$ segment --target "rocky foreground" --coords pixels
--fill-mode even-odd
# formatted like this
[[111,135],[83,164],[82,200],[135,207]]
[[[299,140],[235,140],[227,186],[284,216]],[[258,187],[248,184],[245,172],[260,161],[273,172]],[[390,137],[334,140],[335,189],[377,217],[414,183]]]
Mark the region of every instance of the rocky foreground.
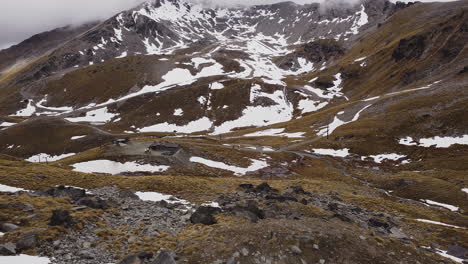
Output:
[[[156,202],[140,200],[133,192],[112,187],[87,190],[71,187],[57,186],[46,191],[22,192],[1,195],[1,231],[6,233],[1,239],[0,256],[23,254],[37,254],[49,257],[52,263],[113,263],[128,264],[149,263],[153,264],[186,263],[401,263],[452,263],[436,256],[438,245],[432,245],[426,248],[419,247],[416,238],[404,231],[401,217],[381,212],[372,212],[344,201],[335,192],[325,195],[306,191],[300,186],[291,186],[282,191],[272,188],[267,182],[258,185],[242,184],[233,192],[222,195],[209,205],[196,205],[175,198]],[[452,254],[464,254],[466,249],[459,247],[451,247]],[[408,230],[411,234],[416,230]]]

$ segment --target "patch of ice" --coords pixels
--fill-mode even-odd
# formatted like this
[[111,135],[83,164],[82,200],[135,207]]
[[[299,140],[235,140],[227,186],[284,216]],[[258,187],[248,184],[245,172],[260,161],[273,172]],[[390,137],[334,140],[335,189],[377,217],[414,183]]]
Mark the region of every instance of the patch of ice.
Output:
[[355,60],[354,62],[359,62],[364,60],[368,57],[365,56],[363,57],[361,57]]
[[46,257],[31,256],[22,254],[21,255],[13,256],[0,256],[0,263],[5,263],[5,264],[9,263],[14,264],[47,264],[51,263],[50,259]]
[[176,108],[173,115],[176,116],[182,116],[184,112],[182,112],[184,111],[180,108],[177,109]]
[[83,117],[79,117],[67,118],[65,119],[71,122],[108,122],[112,119],[118,115],[119,114],[109,112],[106,106],[95,110],[90,111],[85,114],[87,115]]
[[217,90],[225,88],[223,87],[225,86],[221,83],[219,82],[215,82],[210,84],[210,89],[213,90]]
[[463,135],[465,136],[457,137],[442,137],[438,136],[431,138],[423,138],[419,139],[419,142],[410,137],[409,136],[405,138],[399,139],[399,144],[409,146],[431,147],[442,148],[448,148],[452,146],[453,145],[468,145],[468,135]]
[[373,97],[361,100],[362,101],[364,102],[371,101],[375,100],[380,98],[380,96],[376,96],[374,97]]
[[75,140],[80,139],[86,137],[87,137],[87,135],[83,135],[81,136],[75,136],[71,137],[71,140]]
[[14,114],[12,116],[24,117],[28,117],[33,115],[36,111],[36,107],[33,105],[33,101],[29,99],[27,107],[23,109],[18,111]]
[[395,153],[391,153],[389,154],[383,154],[375,155],[371,155],[367,157],[362,157],[363,160],[367,159],[365,158],[370,158],[374,160],[375,163],[383,163],[381,162],[389,160],[393,161],[397,161],[406,157],[406,155],[400,155]]
[[337,157],[347,157],[350,153],[349,154],[349,149],[345,148],[347,149],[337,149],[339,150],[331,149],[312,149],[313,152],[320,155],[325,155]]
[[456,144],[463,145],[468,145],[468,135],[465,135],[461,137],[441,137],[437,136],[433,138],[423,138],[419,140],[420,144],[419,145],[423,147],[429,147],[434,146],[437,148],[447,148],[451,146]]
[[302,99],[304,100],[300,100],[298,104],[298,109],[300,109],[302,114],[313,112],[317,111],[323,108],[328,105],[328,102],[323,102],[306,99]]
[[109,160],[92,160],[94,161],[89,161],[78,163],[72,165],[74,171],[77,171],[87,173],[101,173],[118,174],[126,172],[163,172],[170,168],[169,166],[162,165],[140,164],[133,161],[122,163]]
[[451,211],[458,211],[459,209],[460,208],[452,205],[436,202],[431,200],[427,200],[427,199],[425,200],[421,200],[424,202],[430,205],[432,205],[442,207],[450,210]]
[[25,189],[13,187],[1,184],[0,185],[0,192],[7,192],[12,193],[22,191],[26,191]]
[[54,156],[45,153],[41,153],[30,157],[27,159],[25,160],[27,161],[36,163],[41,162],[51,162],[60,160],[77,154],[75,153],[71,153]]
[[466,229],[466,228],[453,225],[447,224],[440,222],[430,220],[422,219],[416,219],[416,221],[427,223],[438,225],[450,227],[460,229]]
[[445,251],[440,249],[436,249],[436,253],[443,257],[453,260],[455,262],[459,263],[463,263],[464,261],[465,260],[451,255],[447,253],[449,251]]
[[172,204],[181,203],[179,204],[189,205],[190,203],[189,201],[181,199],[179,199],[171,195],[168,195],[156,192],[138,192],[134,193],[139,197],[140,200],[146,201],[157,202],[164,201],[168,203]]
[[256,171],[266,167],[268,167],[268,163],[265,161],[252,159],[252,163],[249,167],[245,168],[236,166],[228,165],[222,162],[214,161],[206,159],[199,157],[191,157],[190,160],[192,162],[198,163],[211,167],[229,171],[234,172],[236,176],[237,175],[239,176],[244,175],[249,172]]
[[335,116],[333,122],[327,125],[328,126],[323,126],[317,133],[318,136],[323,136],[321,137],[327,136],[327,132],[330,135],[339,127],[346,124],[357,121],[359,118],[361,113],[372,105],[372,104],[366,106],[356,113],[352,120],[348,121],[343,121],[336,116]]
[[399,144],[409,146],[415,146],[419,144],[413,140],[413,138],[408,136],[408,137],[400,139],[399,140]]
[[266,126],[291,120],[293,116],[293,107],[286,97],[285,91],[276,91],[272,94],[266,93],[261,91],[261,85],[254,85],[251,87],[250,102],[254,103],[257,98],[264,97],[268,98],[275,102],[275,105],[265,106],[248,106],[242,111],[242,116],[235,120],[227,121],[215,128],[214,135],[230,132],[232,129],[240,127],[257,126]]
[[192,121],[185,125],[180,126],[175,124],[171,124],[167,123],[167,122],[146,127],[139,129],[137,129],[141,132],[169,132],[186,133],[190,133],[203,131],[208,130],[212,127],[212,122],[209,118],[205,117],[203,117],[200,119]]
[[127,51],[123,51],[125,52],[121,52],[123,53],[115,58],[122,58],[127,57]]
[[202,206],[210,207],[221,208],[218,202],[215,202],[211,201],[209,202],[203,203]]
[[16,125],[16,123],[6,122],[2,122],[1,124],[0,122],[0,127],[9,127],[15,125]]
[[280,133],[281,133],[286,129],[282,128],[278,128],[280,129],[269,129],[246,134],[243,136],[248,137],[254,137],[271,136],[276,136]]

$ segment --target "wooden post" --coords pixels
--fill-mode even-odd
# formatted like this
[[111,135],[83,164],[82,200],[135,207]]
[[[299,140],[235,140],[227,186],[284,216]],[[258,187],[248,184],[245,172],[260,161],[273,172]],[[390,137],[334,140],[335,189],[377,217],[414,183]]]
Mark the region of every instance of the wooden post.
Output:
[[327,139],[329,139],[329,124],[327,124]]

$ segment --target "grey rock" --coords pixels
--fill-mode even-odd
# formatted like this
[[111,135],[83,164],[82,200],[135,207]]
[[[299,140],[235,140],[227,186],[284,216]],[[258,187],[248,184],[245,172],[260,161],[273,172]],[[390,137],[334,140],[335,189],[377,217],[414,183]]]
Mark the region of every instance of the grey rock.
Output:
[[243,256],[248,256],[249,252],[247,248],[242,248],[241,252]]
[[3,223],[1,226],[1,231],[4,232],[8,232],[13,231],[19,229],[19,226],[16,225],[11,223]]
[[69,227],[73,225],[74,224],[74,220],[73,219],[70,215],[69,211],[58,209],[57,210],[53,210],[52,215],[50,219],[49,225],[52,226],[62,226]]
[[141,264],[142,262],[141,260],[137,255],[133,254],[131,255],[126,256],[123,260],[118,263],[119,264]]
[[89,250],[83,250],[79,252],[79,255],[84,258],[87,259],[93,259],[95,258],[95,254],[94,254]]
[[1,244],[0,247],[0,256],[11,256],[16,254],[16,246],[12,243],[8,243],[4,244]]
[[194,212],[190,218],[190,219],[193,224],[197,224],[212,225],[217,223],[217,222],[214,216],[215,215],[221,212],[220,208],[201,206],[203,207],[200,207]]
[[302,250],[298,247],[294,245],[292,246],[290,247],[292,248],[290,248],[293,254],[299,255],[302,254]]
[[36,232],[29,232],[23,236],[17,241],[16,246],[19,251],[31,249],[35,248],[38,244],[38,236]]
[[236,264],[237,262],[235,258],[233,257],[229,258],[226,262],[226,264]]
[[175,259],[176,256],[174,252],[162,249],[160,250],[159,250],[154,261],[150,264],[175,264],[177,263]]

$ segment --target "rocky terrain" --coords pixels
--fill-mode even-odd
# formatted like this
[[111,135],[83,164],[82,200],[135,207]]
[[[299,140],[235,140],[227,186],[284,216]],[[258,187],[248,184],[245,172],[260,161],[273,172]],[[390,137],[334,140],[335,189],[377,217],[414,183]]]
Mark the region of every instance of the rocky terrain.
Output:
[[468,2],[395,3],[384,0],[365,0],[353,5],[296,4],[292,2],[233,8],[207,6],[184,0],[156,0],[147,2],[102,21],[44,32],[0,52],[0,248],[0,263],[154,264],[193,263],[235,264],[274,263],[467,263],[468,259],[468,61]]

